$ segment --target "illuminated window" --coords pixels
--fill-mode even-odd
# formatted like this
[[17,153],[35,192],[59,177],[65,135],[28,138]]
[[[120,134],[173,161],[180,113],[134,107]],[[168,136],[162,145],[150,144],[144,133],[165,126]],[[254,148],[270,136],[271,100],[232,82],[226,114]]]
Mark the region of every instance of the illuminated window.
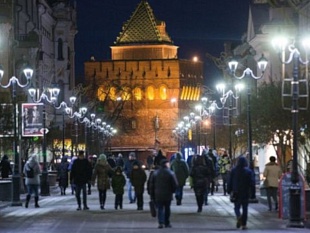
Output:
[[155,96],[155,91],[153,86],[149,86],[148,88],[147,86],[147,98],[150,100],[154,100]]
[[122,92],[122,100],[129,100],[131,96],[130,92],[130,88],[129,87],[125,87]]
[[133,91],[133,93],[135,100],[142,100],[142,92],[140,88],[138,87],[136,87]]
[[167,98],[167,90],[166,86],[162,85],[162,87],[161,85],[159,91],[160,97],[161,100],[166,100]]
[[117,98],[116,92],[116,88],[115,87],[111,87],[109,92],[109,96],[111,100],[116,100]]
[[97,91],[97,96],[100,101],[104,101],[106,97],[106,94],[104,86],[100,86]]

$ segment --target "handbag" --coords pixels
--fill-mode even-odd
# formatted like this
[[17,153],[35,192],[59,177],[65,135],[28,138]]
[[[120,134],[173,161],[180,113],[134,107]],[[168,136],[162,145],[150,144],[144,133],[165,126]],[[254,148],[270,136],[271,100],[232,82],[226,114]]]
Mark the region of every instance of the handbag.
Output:
[[150,199],[149,204],[151,215],[152,217],[156,217],[156,213],[157,215],[156,210],[156,205],[154,201],[155,200],[151,200]]
[[263,182],[263,184],[264,188],[265,188],[269,187],[269,184],[267,179],[266,178]]
[[231,192],[230,197],[230,201],[233,203],[235,203],[237,199],[237,192]]

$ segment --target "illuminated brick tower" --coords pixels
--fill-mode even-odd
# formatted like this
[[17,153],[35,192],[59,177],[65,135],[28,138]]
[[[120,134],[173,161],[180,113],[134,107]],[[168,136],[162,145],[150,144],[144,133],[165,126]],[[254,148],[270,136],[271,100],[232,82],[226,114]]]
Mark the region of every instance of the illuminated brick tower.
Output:
[[[92,90],[93,98],[104,104],[103,117],[106,119],[117,119],[112,125],[118,130],[118,134],[109,141],[109,149],[115,154],[120,152],[126,155],[131,151],[136,151],[139,159],[143,160],[149,155],[160,149],[168,155],[178,150],[178,144],[172,133],[178,122],[184,115],[189,114],[191,106],[200,99],[203,88],[203,62],[188,60],[182,60],[178,58],[177,48],[166,31],[166,23],[156,19],[150,6],[147,1],[142,0],[138,5],[128,21],[123,26],[122,30],[111,48],[112,60],[104,61],[97,61],[93,58],[85,63],[85,74],[86,82],[96,89]],[[116,108],[121,109],[116,118]]]

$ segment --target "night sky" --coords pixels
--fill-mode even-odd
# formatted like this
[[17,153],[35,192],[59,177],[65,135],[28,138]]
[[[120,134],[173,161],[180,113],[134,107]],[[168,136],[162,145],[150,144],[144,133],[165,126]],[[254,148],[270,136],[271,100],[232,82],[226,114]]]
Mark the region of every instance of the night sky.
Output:
[[[207,80],[212,80],[216,78],[215,76],[221,74],[216,72],[210,60],[206,59],[206,53],[218,57],[221,51],[223,51],[223,45],[225,41],[241,42],[242,34],[246,32],[247,26],[248,12],[250,0],[148,0],[149,3],[157,19],[162,20],[166,22],[166,30],[176,46],[179,46],[178,54],[180,59],[190,59],[194,56],[198,56],[200,60],[205,61],[205,75]],[[110,59],[110,47],[114,42],[121,31],[123,23],[128,20],[141,0],[77,0],[77,20],[78,33],[76,36],[75,46],[76,52],[76,74],[78,81],[82,80],[84,69],[83,62],[87,61],[93,54],[97,61],[102,60]],[[212,81],[209,81],[209,85],[213,85]]]

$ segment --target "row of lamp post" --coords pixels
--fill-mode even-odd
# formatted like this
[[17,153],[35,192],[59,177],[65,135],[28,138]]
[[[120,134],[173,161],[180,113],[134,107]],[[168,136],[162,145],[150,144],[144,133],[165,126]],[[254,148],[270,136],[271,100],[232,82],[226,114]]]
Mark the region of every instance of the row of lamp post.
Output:
[[0,64],[0,86],[3,88],[12,88],[11,92],[12,96],[13,111],[14,143],[14,166],[12,178],[12,201],[11,205],[14,206],[21,206],[22,204],[20,200],[20,184],[21,180],[20,171],[20,161],[17,144],[18,144],[18,138],[17,131],[18,127],[17,114],[17,101],[16,88],[19,87],[24,88],[28,86],[30,84],[33,73],[33,70],[29,67],[26,66],[23,70],[23,74],[26,79],[25,83],[21,83],[17,77],[16,76],[12,76],[9,80],[7,84],[2,84],[2,82],[4,75],[4,70],[2,66]]

